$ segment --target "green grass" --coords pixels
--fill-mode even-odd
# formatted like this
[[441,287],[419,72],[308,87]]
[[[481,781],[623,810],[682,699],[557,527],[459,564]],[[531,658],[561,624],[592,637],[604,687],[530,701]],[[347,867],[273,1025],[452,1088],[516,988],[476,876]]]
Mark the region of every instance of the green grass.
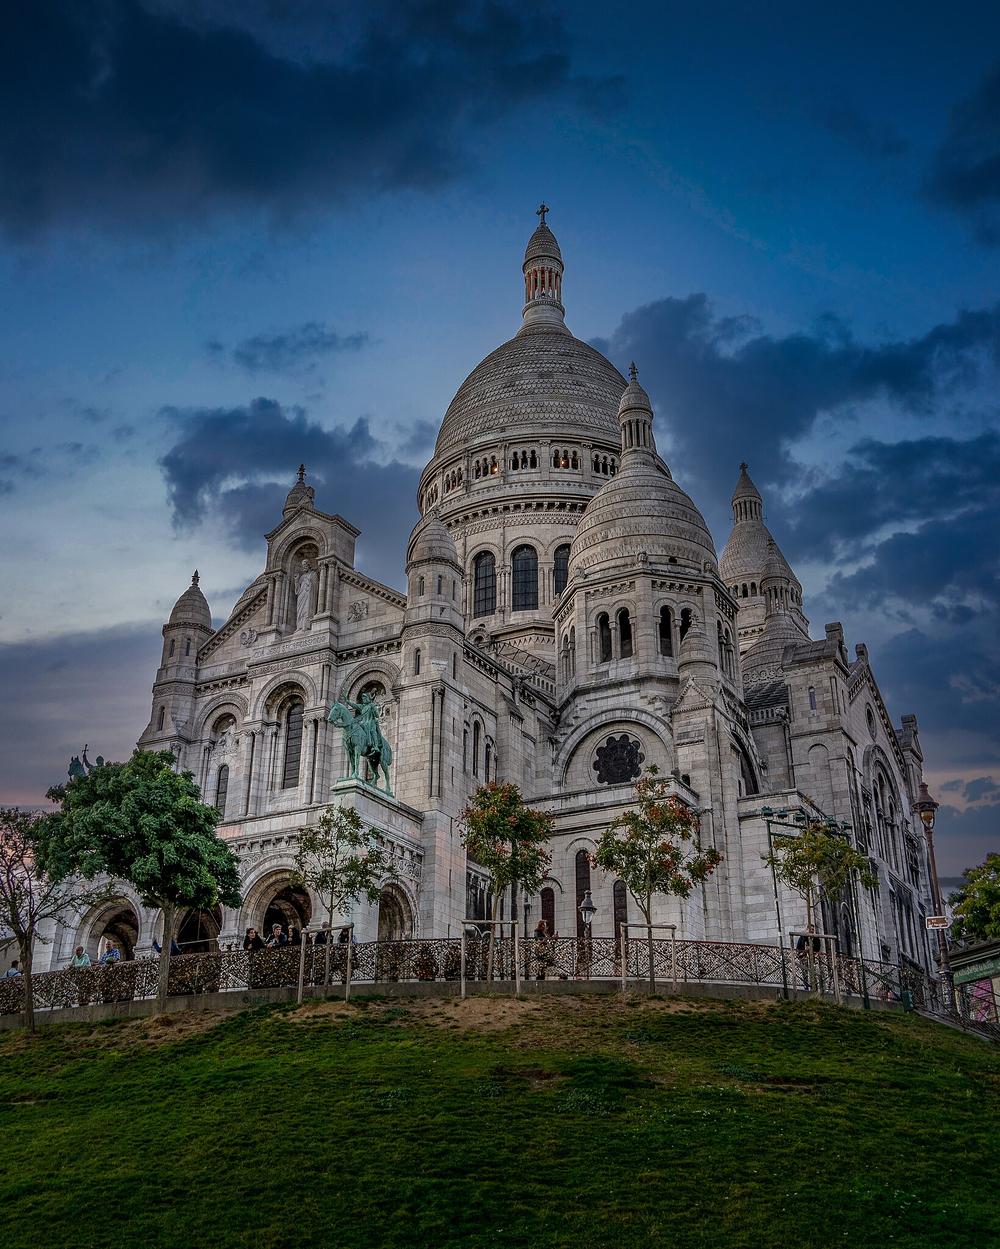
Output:
[[810,1004],[677,1003],[545,998],[523,1003],[485,1000],[264,1009],[238,1015],[54,1027],[0,1038],[0,1214],[4,1249],[176,1246],[269,1249],[495,1246],[510,1249],[724,1246],[789,1249],[985,1246],[1000,1243],[1000,1051],[920,1019],[865,1014]]

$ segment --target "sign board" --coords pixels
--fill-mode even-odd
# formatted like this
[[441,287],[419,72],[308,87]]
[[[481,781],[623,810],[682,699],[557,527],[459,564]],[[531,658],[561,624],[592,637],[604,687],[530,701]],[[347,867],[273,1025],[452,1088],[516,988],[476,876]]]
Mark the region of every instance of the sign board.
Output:
[[965,966],[957,968],[954,973],[954,980],[956,984],[960,984],[972,982],[979,980],[1000,977],[1000,956],[996,956],[977,960]]
[[950,921],[946,915],[935,916],[925,916],[925,926],[926,930],[946,929],[950,927]]

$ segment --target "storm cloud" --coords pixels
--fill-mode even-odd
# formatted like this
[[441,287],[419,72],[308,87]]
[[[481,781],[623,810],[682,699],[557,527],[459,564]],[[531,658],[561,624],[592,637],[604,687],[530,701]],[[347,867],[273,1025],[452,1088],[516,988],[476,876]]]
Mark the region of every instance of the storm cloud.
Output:
[[982,82],[953,111],[947,133],[936,154],[925,184],[925,192],[933,201],[962,215],[970,223],[979,242],[989,246],[1000,246],[1000,62],[990,70]]
[[264,208],[275,221],[356,197],[403,189],[432,190],[467,173],[473,158],[470,137],[530,101],[559,98],[600,110],[619,92],[616,80],[589,80],[573,74],[567,35],[557,19],[499,0],[415,0],[333,10],[330,59],[316,60],[284,53],[238,25],[238,6],[230,6],[230,25],[190,23],[161,5],[153,10],[136,0],[106,0],[82,6],[73,0],[35,0],[8,10],[0,50],[0,227],[19,240],[69,222],[107,230],[204,219],[225,208]]
[[175,441],[160,463],[167,487],[174,524],[179,530],[191,529],[209,520],[220,523],[235,545],[248,550],[263,549],[263,536],[279,521],[284,498],[295,479],[296,466],[302,461],[317,492],[316,505],[321,511],[339,513],[363,530],[359,543],[359,559],[370,574],[396,584],[400,580],[406,541],[417,516],[415,498],[419,472],[407,464],[380,461],[380,448],[364,418],[347,427],[327,428],[310,419],[302,408],[284,408],[272,399],[258,398],[246,405],[232,408],[166,408],[161,413]]
[[344,335],[319,322],[309,321],[281,332],[263,333],[248,337],[235,344],[231,349],[219,340],[213,340],[207,344],[208,353],[215,358],[228,358],[249,373],[269,372],[279,374],[292,374],[314,370],[321,359],[339,354],[359,351],[370,341],[366,332],[360,332]]

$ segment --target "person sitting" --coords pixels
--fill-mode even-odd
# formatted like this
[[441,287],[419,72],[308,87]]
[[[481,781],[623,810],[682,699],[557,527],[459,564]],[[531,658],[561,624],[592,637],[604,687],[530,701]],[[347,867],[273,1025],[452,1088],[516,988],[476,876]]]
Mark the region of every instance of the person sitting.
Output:
[[283,948],[288,944],[288,940],[282,928],[281,924],[276,922],[272,925],[271,934],[266,944],[266,948],[271,949]]
[[11,978],[21,976],[22,974],[19,964],[19,960],[13,959],[3,978]]
[[111,964],[121,961],[122,957],[121,951],[113,940],[110,940],[105,951],[99,959],[99,963],[103,965]]
[[78,945],[71,960],[70,965],[73,968],[91,967],[91,958],[82,945]]
[[287,944],[291,946],[299,946],[302,944],[301,935],[301,930],[297,927],[293,925],[289,925],[287,937]]
[[255,928],[251,927],[247,929],[243,944],[243,950],[250,953],[255,953],[265,949],[265,943]]

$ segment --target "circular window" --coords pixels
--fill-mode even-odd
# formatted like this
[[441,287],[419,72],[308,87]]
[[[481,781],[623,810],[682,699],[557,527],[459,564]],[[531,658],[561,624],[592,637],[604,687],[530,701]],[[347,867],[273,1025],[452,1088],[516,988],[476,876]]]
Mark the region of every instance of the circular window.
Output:
[[605,784],[622,784],[632,780],[641,774],[641,766],[645,757],[639,741],[624,733],[617,736],[611,735],[597,748],[592,766],[596,774],[597,782]]
[[874,740],[877,735],[877,728],[876,719],[872,707],[869,705],[866,709],[866,720],[870,735]]

